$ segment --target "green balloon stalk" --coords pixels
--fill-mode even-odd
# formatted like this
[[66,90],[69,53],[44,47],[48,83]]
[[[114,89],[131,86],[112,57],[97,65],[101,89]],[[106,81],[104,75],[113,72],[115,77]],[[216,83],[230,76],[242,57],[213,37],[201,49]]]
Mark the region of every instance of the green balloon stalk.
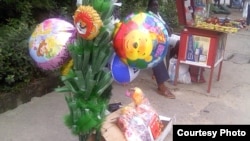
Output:
[[[112,21],[112,13],[114,6],[114,0],[84,0],[79,4],[78,2],[78,8],[74,16],[74,23],[77,29],[77,36],[74,42],[71,43],[67,46],[71,56],[72,67],[68,68],[68,72],[60,77],[63,84],[63,86],[56,88],[55,91],[65,94],[65,99],[67,103],[69,111],[69,114],[65,115],[65,123],[71,130],[74,135],[78,135],[80,141],[88,140],[90,136],[95,135],[95,141],[101,140],[101,128],[106,116],[106,112],[112,93],[112,85],[113,79],[110,70],[106,66],[113,53],[112,40],[112,36],[114,29],[114,25]],[[87,18],[94,20],[92,21],[83,21]],[[85,8],[91,8],[92,12],[88,10],[84,11]]]

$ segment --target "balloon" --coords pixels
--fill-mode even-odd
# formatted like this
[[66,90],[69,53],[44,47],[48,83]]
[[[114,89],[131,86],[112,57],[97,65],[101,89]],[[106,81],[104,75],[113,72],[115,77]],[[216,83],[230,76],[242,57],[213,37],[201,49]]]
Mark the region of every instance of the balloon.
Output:
[[111,66],[109,66],[114,80],[118,83],[122,84],[126,84],[132,82],[138,75],[140,71],[139,69],[135,68],[133,68],[125,64],[120,60],[119,56],[116,55],[118,54],[114,54],[111,58],[110,64],[109,65]]
[[169,38],[167,30],[164,25],[164,24],[159,18],[154,15],[149,13],[145,13],[141,12],[142,13],[132,14],[126,17],[125,21],[116,25],[113,38],[113,46],[115,51],[124,63],[132,67],[135,67],[139,69],[143,69],[153,67],[159,63],[166,56],[168,49],[168,42]]
[[42,23],[38,24],[31,36],[29,40],[29,53],[32,58],[36,63],[38,67],[44,70],[53,70],[57,69],[63,65],[63,64],[69,60],[70,56],[69,52],[66,46],[68,42],[70,42],[73,37],[74,37],[75,29],[73,25],[72,24],[60,19],[54,18],[49,18],[51,19],[44,20]]
[[81,37],[87,40],[91,40],[96,37],[99,33],[99,31],[101,27],[103,24],[101,19],[99,15],[95,9],[93,7],[89,6],[85,6],[81,5],[83,6],[79,6],[75,12],[74,16],[74,23],[76,27],[77,31]]

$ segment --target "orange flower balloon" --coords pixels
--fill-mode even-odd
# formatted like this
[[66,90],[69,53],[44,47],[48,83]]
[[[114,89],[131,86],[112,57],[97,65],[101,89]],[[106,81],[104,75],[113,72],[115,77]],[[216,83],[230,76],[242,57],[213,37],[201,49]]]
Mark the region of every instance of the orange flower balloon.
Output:
[[96,37],[99,33],[99,30],[103,24],[103,23],[99,15],[95,9],[93,7],[89,6],[85,6],[81,5],[83,6],[79,6],[75,12],[74,17],[73,15],[74,20],[74,24],[75,24],[77,30],[81,37],[87,40],[91,40]]

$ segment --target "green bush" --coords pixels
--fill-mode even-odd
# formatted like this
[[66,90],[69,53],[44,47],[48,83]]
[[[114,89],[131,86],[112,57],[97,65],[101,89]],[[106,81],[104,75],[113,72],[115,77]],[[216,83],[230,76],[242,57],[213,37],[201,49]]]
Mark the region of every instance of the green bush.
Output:
[[168,21],[169,25],[173,28],[178,28],[179,26],[177,12],[176,3],[175,1],[177,0],[169,0],[166,2],[162,2],[161,6],[160,7],[160,11],[161,15],[164,20]]
[[29,82],[32,77],[36,77],[33,75],[40,73],[40,71],[34,66],[32,61],[28,53],[28,39],[31,33],[29,28],[26,23],[24,23],[20,21],[13,21],[6,25],[1,27],[0,50],[0,85],[1,91],[8,91],[12,90],[13,85],[20,82]]
[[[169,25],[173,28],[178,28],[178,21],[177,12],[175,6],[176,8],[175,2],[176,4],[176,0],[159,0],[159,11],[162,18],[166,21],[168,21]],[[148,2],[148,0],[121,0],[122,4],[122,7],[120,7],[121,15],[121,17],[122,19],[133,12],[143,12],[146,10]]]
[[29,38],[37,24],[48,18],[55,17],[64,19],[69,21],[72,20],[72,12],[75,8],[75,1],[73,5],[72,0],[66,0],[62,2],[58,0],[57,1],[43,0],[45,1],[33,0],[24,0],[20,1],[16,0],[0,0],[0,12],[5,14],[0,14],[0,60],[0,92],[7,92],[14,91],[18,90],[18,87],[22,86],[37,78],[46,76],[46,72],[44,72],[38,68],[34,64],[34,62],[31,58],[28,51],[28,44]]

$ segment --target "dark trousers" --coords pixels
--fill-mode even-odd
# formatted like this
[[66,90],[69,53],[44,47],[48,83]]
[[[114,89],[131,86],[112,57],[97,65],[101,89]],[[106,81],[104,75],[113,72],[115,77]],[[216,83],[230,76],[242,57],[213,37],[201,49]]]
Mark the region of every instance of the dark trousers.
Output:
[[169,79],[169,75],[166,67],[163,60],[162,62],[161,60],[161,62],[156,65],[156,66],[152,68],[154,76],[155,76],[156,81],[158,85],[163,83]]
[[152,68],[157,84],[161,84],[168,80],[170,77],[168,73],[169,60],[173,57],[178,57],[179,47],[179,41],[177,41],[175,46],[173,48],[170,46],[169,45],[168,50],[165,58],[166,62],[166,66],[164,63],[164,61],[160,62],[159,64]]
[[249,25],[250,23],[250,4],[248,4],[248,9],[247,13],[246,24]]

